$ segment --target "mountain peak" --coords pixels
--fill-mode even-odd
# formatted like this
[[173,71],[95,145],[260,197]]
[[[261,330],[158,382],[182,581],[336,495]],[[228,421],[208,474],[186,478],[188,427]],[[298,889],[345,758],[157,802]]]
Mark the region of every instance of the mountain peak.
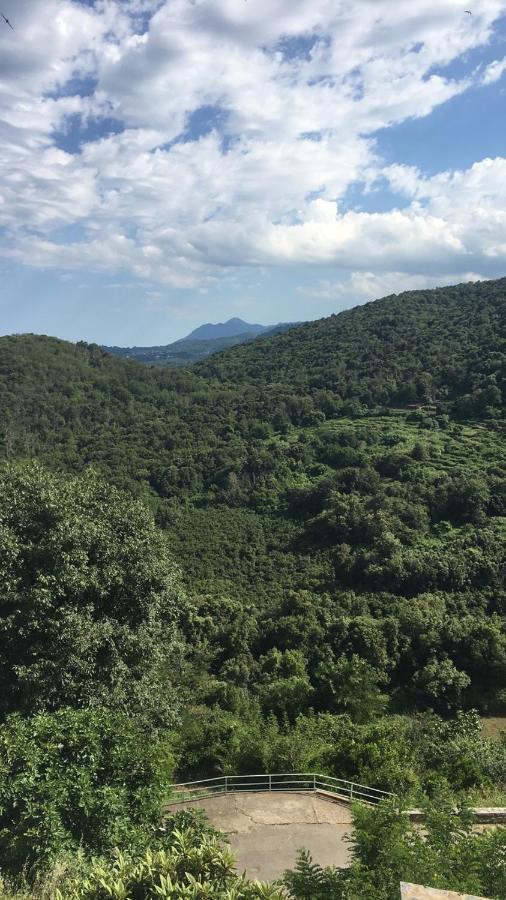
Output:
[[234,317],[223,323],[207,323],[196,328],[182,340],[211,340],[224,337],[233,337],[242,334],[260,334],[269,327],[261,325],[248,323],[238,317]]

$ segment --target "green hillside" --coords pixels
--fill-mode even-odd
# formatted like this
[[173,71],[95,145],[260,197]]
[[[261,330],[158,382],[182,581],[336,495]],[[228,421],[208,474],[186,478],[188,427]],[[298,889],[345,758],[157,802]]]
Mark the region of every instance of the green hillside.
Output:
[[[387,298],[271,338],[230,349],[188,370],[148,366],[112,356],[96,345],[72,344],[45,336],[21,335],[0,338],[0,629],[4,650],[0,663],[0,891],[7,897],[98,897],[97,889],[123,894],[118,873],[145,884],[154,862],[174,878],[174,847],[199,855],[210,837],[203,822],[186,811],[160,830],[160,809],[173,781],[232,773],[314,771],[397,792],[395,805],[355,813],[356,844],[397,860],[392,892],[409,872],[442,872],[440,883],[503,896],[504,835],[472,835],[470,823],[454,816],[455,805],[504,805],[506,793],[506,738],[483,736],[480,717],[506,715],[506,502],[504,313],[506,284],[504,280]],[[365,872],[374,888],[383,869],[357,863],[347,873],[323,872],[303,864],[288,879],[292,899],[315,896],[312,885],[327,883],[337,897],[360,896]],[[398,804],[431,805],[422,844],[397,812]],[[248,897],[277,896],[276,889],[244,886]],[[2,881],[4,873],[18,879],[21,893],[10,893]],[[222,890],[242,890],[231,868]],[[357,877],[358,893],[348,893],[348,880]]]
[[[228,603],[248,617],[250,639],[214,664],[217,677],[239,655],[254,682],[267,678],[258,660],[279,649],[300,651],[313,705],[324,710],[330,703],[318,671],[346,652],[367,660],[397,704],[443,709],[471,703],[485,710],[501,711],[506,677],[503,576],[506,494],[502,389],[505,385],[504,319],[506,284],[506,280],[390,297],[272,338],[228,351],[190,372],[151,369],[110,356],[97,347],[26,334],[0,340],[2,455],[10,459],[37,457],[51,467],[79,471],[90,464],[151,505],[165,530],[191,592],[206,595],[204,606]],[[322,642],[308,644],[308,624],[290,636],[301,607],[324,628]],[[448,677],[455,687],[427,687],[435,657],[448,660]],[[214,636],[220,646],[231,637],[220,633]],[[478,629],[480,652],[473,642]]]
[[326,390],[346,400],[354,399],[367,405],[404,403],[433,400],[449,403],[464,415],[482,415],[488,406],[497,407],[502,400],[495,386],[504,387],[504,361],[506,334],[506,278],[495,281],[461,285],[433,290],[410,292],[385,298],[303,326],[273,340],[267,340],[250,347],[242,347],[202,364],[197,370],[203,375],[226,381],[264,385],[289,385],[313,396],[320,390]]
[[290,429],[312,429],[345,416],[359,417],[436,402],[436,411],[456,422],[481,422],[497,428],[503,417],[505,381],[505,322],[506,280],[407,294],[383,300],[218,355],[189,371],[164,371],[111,357],[96,345],[74,344],[32,334],[0,338],[1,454],[8,458],[35,456],[55,465],[78,469],[93,462],[120,483],[155,496],[230,500],[230,490],[237,478],[241,502],[254,503],[271,492],[271,483],[316,477],[310,469],[314,455],[307,448],[295,450],[296,436]]

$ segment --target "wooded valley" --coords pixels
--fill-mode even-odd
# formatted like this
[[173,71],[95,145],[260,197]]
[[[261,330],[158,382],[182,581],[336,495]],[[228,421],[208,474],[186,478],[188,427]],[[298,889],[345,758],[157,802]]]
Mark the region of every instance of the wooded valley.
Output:
[[[356,860],[348,874],[324,873],[306,863],[270,893],[223,877],[223,894],[165,894],[169,896],[278,897],[390,898],[404,874],[419,875],[433,866],[439,885],[499,898],[506,894],[506,846],[503,831],[479,838],[450,815],[453,805],[506,803],[506,737],[484,738],[481,718],[506,716],[505,544],[506,528],[505,394],[506,390],[506,279],[392,296],[216,355],[188,369],[167,370],[111,356],[99,347],[31,334],[0,338],[0,505],[2,658],[0,664],[0,855],[7,874],[16,879],[28,865],[39,878],[60,858],[106,854],[119,845],[139,859],[149,846],[162,854],[186,835],[193,847],[215,840],[203,823],[186,816],[164,842],[157,831],[158,809],[172,779],[259,771],[319,771],[393,791],[406,803],[428,805],[442,826],[415,855],[409,825],[391,811],[358,812]],[[106,897],[76,884],[75,864],[64,897]],[[375,858],[374,839],[392,846],[390,868]],[[455,858],[445,852],[444,829],[455,829]]]

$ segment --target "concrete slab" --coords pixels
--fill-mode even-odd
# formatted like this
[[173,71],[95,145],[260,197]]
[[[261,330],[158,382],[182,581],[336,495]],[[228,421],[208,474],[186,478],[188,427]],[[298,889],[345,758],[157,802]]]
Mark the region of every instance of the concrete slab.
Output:
[[486,900],[486,898],[482,898],[465,894],[466,895],[450,891],[428,888],[415,884],[401,883],[401,896],[402,900]]
[[331,802],[312,793],[278,792],[269,793],[241,792],[188,802],[170,807],[169,812],[194,806],[203,809],[213,825],[226,833],[237,860],[237,870],[259,880],[273,880],[279,878],[287,868],[293,868],[299,850],[304,848],[310,851],[314,860],[323,866],[332,866],[346,867],[350,861],[350,850],[348,838],[352,830],[350,809],[345,803]]

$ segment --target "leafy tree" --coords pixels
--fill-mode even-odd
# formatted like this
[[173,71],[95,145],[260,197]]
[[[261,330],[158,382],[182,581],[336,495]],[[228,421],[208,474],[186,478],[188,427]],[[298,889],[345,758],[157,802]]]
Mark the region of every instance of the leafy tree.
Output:
[[465,672],[459,671],[451,661],[447,659],[439,660],[431,659],[423,669],[416,673],[413,683],[414,690],[419,691],[428,699],[433,701],[434,709],[439,712],[448,713],[456,712],[460,707],[462,702],[462,692],[470,685],[470,678]]
[[382,694],[379,686],[383,680],[380,672],[368,664],[366,660],[355,654],[349,659],[343,655],[335,661],[328,659],[320,663],[314,675],[319,687],[319,696],[320,706],[324,709],[340,713],[348,713],[355,722],[367,722],[376,717],[384,710],[387,698]]
[[266,770],[263,755],[264,741],[269,730],[256,708],[249,710],[247,715],[241,715],[222,709],[217,705],[210,708],[202,707],[192,709],[188,715],[184,716],[178,736],[177,747],[181,762],[180,769],[184,777],[212,777],[224,774],[248,773]]
[[138,502],[129,499],[90,472],[78,477],[59,476],[33,464],[4,466],[0,473],[0,542],[2,549],[0,565],[0,635],[3,649],[0,664],[0,709],[3,714],[18,710],[28,713],[65,706],[101,705],[127,710],[151,722],[170,722],[178,706],[178,676],[177,625],[185,606],[177,569],[150,513]]
[[272,713],[282,720],[294,721],[298,714],[308,707],[313,691],[306,669],[306,661],[300,650],[292,650],[280,651],[274,648],[261,661],[262,679],[265,683],[260,685],[259,692],[262,707],[265,713]]
[[311,855],[308,851],[303,850],[299,853],[295,868],[284,873],[282,884],[287,890],[290,898],[294,900],[334,900],[343,896],[343,880],[341,871],[331,867],[323,867],[313,862]]
[[390,803],[382,803],[375,808],[355,807],[353,816],[352,865],[348,870],[323,869],[312,861],[308,854],[301,854],[296,870],[285,873],[283,882],[293,900],[302,900],[330,898],[334,900],[398,900],[400,881],[419,883],[438,888],[489,897],[498,900],[503,897],[506,886],[506,829],[501,828],[485,833],[475,833],[472,828],[472,818],[464,811],[457,816],[441,796],[438,803],[426,808],[423,833]]

